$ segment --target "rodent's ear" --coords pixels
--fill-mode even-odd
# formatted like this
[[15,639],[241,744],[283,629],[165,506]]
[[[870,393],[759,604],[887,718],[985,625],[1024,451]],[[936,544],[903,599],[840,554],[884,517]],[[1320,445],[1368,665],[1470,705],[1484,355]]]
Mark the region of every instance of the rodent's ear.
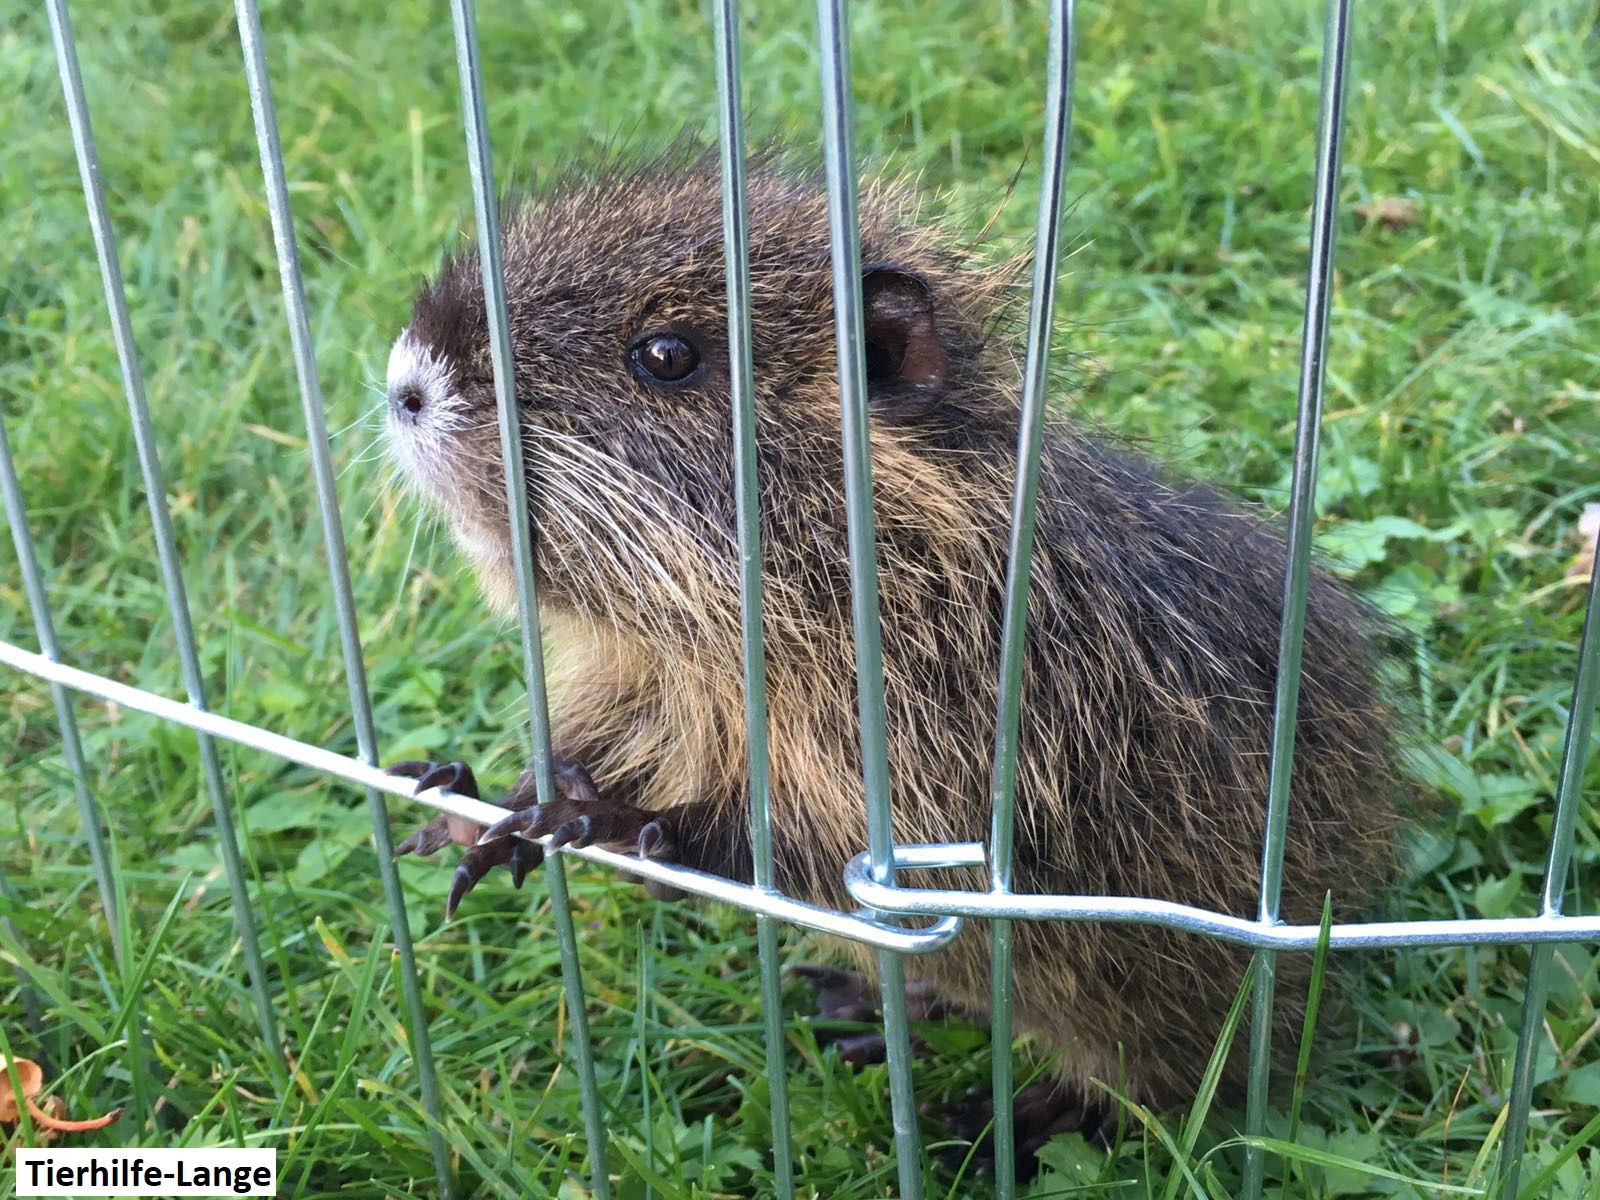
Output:
[[875,263],[863,267],[862,289],[868,384],[873,387],[905,383],[935,388],[943,384],[948,370],[948,357],[937,328],[932,293],[926,281],[916,273],[891,264]]

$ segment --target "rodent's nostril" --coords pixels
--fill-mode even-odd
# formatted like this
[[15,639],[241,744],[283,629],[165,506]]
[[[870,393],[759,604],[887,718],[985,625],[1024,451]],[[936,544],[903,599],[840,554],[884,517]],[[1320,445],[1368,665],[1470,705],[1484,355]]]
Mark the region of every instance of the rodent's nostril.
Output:
[[407,384],[400,387],[392,394],[391,403],[397,408],[401,408],[413,415],[419,414],[424,405],[424,395],[422,389],[414,385]]

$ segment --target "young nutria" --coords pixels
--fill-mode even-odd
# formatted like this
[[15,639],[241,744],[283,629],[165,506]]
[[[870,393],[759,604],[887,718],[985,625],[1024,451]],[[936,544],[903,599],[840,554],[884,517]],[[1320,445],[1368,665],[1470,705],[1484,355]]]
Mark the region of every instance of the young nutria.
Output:
[[[502,239],[543,620],[554,649],[550,680],[560,800],[536,809],[529,776],[500,802],[519,811],[462,859],[449,907],[497,863],[522,876],[543,853],[515,832],[623,848],[743,881],[751,879],[721,198],[716,158],[676,155],[564,179],[508,209]],[[1246,916],[1256,912],[1285,549],[1278,533],[1205,486],[1169,482],[1148,466],[1056,422],[1044,445],[1027,639],[1017,799],[1016,890],[1164,898]],[[907,843],[982,841],[989,830],[989,773],[1020,387],[1012,323],[1018,264],[985,265],[952,236],[916,221],[907,189],[872,183],[861,196],[862,279],[895,839]],[[749,169],[748,202],[774,843],[778,886],[815,903],[853,909],[840,870],[867,842],[858,736],[826,194],[814,176],[762,156]],[[1149,926],[1020,922],[1015,928],[1015,1026],[1057,1050],[1064,1084],[1122,1080],[1132,1098],[1160,1107],[1191,1097],[1249,957],[1239,948]],[[1310,591],[1282,907],[1286,921],[1315,923],[1330,890],[1337,919],[1368,907],[1394,869],[1399,788],[1393,714],[1378,692],[1379,659],[1362,605],[1333,578],[1315,572]],[[391,450],[418,491],[444,514],[497,610],[515,607],[509,534],[480,265],[470,250],[450,259],[421,293],[388,361]],[[974,921],[949,949],[905,961],[906,975],[980,1018],[989,1002],[987,929]],[[1285,1045],[1298,1039],[1309,959],[1284,954],[1276,1016]],[[478,842],[478,828],[441,817],[402,844],[400,853]],[[474,787],[465,768],[411,764],[423,786]],[[1244,1055],[1235,1053],[1225,1085],[1238,1088]]]

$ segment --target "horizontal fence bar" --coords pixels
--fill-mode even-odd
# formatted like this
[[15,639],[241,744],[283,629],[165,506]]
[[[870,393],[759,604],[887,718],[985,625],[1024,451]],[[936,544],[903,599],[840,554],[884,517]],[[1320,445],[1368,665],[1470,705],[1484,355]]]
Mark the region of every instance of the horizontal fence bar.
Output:
[[[1313,950],[1319,941],[1320,926],[1271,924],[1170,901],[1128,897],[977,892],[954,889],[923,889],[879,884],[872,874],[870,854],[864,852],[852,859],[845,869],[845,885],[855,899],[873,910],[911,915],[1042,921],[1062,920],[1154,925],[1266,950]],[[1528,918],[1461,919],[1437,921],[1386,921],[1341,923],[1331,926],[1330,949],[1414,948],[1600,941],[1600,915],[1566,916],[1546,915]],[[926,865],[917,860],[928,847],[896,847],[896,862],[900,867]],[[942,852],[982,854],[981,843],[960,843],[932,848]]]
[[[796,925],[901,953],[926,953],[949,943],[959,931],[963,918],[1100,921],[1157,925],[1260,949],[1314,950],[1320,929],[1314,925],[1270,925],[1175,902],[1118,897],[1010,894],[879,885],[871,876],[869,854],[859,854],[845,867],[845,886],[864,907],[888,913],[943,918],[923,929],[906,929],[820,907],[701,872],[592,847],[567,847],[559,851]],[[52,683],[240,744],[362,787],[369,787],[486,825],[502,819],[508,811],[494,804],[438,790],[413,795],[409,781],[389,775],[360,761],[46,658],[0,640],[0,663]],[[1580,916],[1340,923],[1331,926],[1330,947],[1338,950],[1600,942],[1600,914]],[[897,845],[894,860],[903,870],[986,866],[982,843],[954,843],[935,846]]]
[[[865,908],[891,913],[944,918],[924,929],[906,929],[804,903],[782,895],[677,866],[590,847],[565,847],[560,851],[756,913],[764,913],[799,926],[906,953],[925,953],[947,944],[958,933],[963,918],[1097,921],[1152,924],[1263,949],[1314,950],[1319,931],[1316,925],[1270,925],[1175,902],[1119,897],[1013,894],[879,885],[871,876],[869,854],[859,854],[845,867],[845,886]],[[413,795],[410,783],[360,761],[50,659],[0,640],[0,663],[52,683],[243,745],[362,787],[369,787],[486,825],[508,815],[500,806],[436,789]],[[1600,914],[1579,916],[1339,923],[1331,927],[1330,947],[1339,949],[1600,942]],[[954,843],[936,846],[896,846],[895,862],[903,870],[985,866],[987,857],[982,843]]]
[[[413,794],[411,781],[391,775],[364,762],[45,658],[8,642],[0,641],[0,663],[43,680],[254,749],[362,787],[368,787],[488,826],[510,814],[500,806],[437,789]],[[951,941],[962,927],[961,917],[945,917],[921,929],[904,928],[798,901],[784,895],[671,864],[590,847],[565,846],[559,851],[758,914],[882,949],[915,954],[936,950]],[[902,865],[934,868],[982,866],[982,846],[961,845],[946,847],[897,847],[896,858]]]

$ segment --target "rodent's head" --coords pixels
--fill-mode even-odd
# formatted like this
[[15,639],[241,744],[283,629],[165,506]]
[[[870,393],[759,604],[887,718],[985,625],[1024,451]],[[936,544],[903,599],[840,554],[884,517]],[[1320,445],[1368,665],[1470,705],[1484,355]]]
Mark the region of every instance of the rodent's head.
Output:
[[[705,609],[708,589],[737,594],[726,291],[719,173],[714,156],[666,158],[563,180],[507,207],[502,237],[511,347],[541,579],[548,600],[620,619],[640,611]],[[1014,403],[1015,369],[984,353],[1014,271],[976,266],[950,241],[906,218],[906,192],[869,185],[860,200],[867,358],[880,512],[907,483],[881,455],[925,460],[969,442]],[[839,412],[827,201],[819,180],[758,155],[747,174],[753,350],[764,535],[769,544],[803,543],[809,560],[843,546]],[[387,378],[390,448],[413,485],[442,509],[498,605],[511,604],[510,545],[486,311],[478,256],[469,250],[450,259],[422,292],[390,355]],[[925,511],[927,496],[904,501]]]

